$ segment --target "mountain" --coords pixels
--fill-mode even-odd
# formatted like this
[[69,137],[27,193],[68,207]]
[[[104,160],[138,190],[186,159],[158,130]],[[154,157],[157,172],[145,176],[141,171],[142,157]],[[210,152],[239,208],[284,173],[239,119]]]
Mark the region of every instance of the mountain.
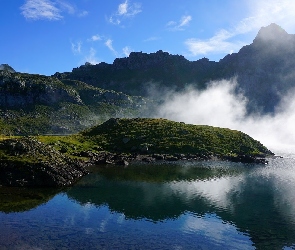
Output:
[[172,55],[161,50],[155,53],[131,52],[129,57],[115,59],[113,64],[101,63],[96,65],[86,64],[72,70],[72,72],[56,73],[53,75],[59,79],[69,79],[82,81],[92,85],[107,89],[111,89],[117,91],[121,91],[133,95],[148,95],[150,86],[154,85],[161,88],[176,88],[176,90],[181,90],[187,84],[193,84],[198,88],[202,89],[206,87],[206,82],[210,81],[215,75],[216,69],[218,64],[205,58],[192,62],[179,55]]
[[295,35],[291,35],[289,34],[279,26],[275,24],[272,24],[268,26],[261,28],[254,40],[252,44],[242,47],[238,53],[228,55],[219,62],[221,71],[221,74],[228,77],[236,75],[238,82],[238,88],[243,91],[245,95],[250,101],[250,108],[253,110],[257,109],[265,113],[269,113],[274,112],[277,105],[280,101],[282,97],[295,87],[295,76],[293,72],[295,64]]
[[13,73],[17,72],[9,65],[7,64],[1,64],[0,67],[0,71],[7,71]]
[[[225,79],[237,78],[236,92],[244,94],[249,100],[247,108],[249,113],[256,112],[263,114],[270,114],[275,112],[281,100],[295,89],[295,35],[289,34],[279,26],[271,23],[268,27],[262,27],[251,44],[241,48],[239,52],[228,55],[218,62],[209,61],[206,57],[196,61],[190,61],[180,55],[172,55],[166,52],[160,51],[154,53],[132,52],[128,57],[115,59],[112,64],[102,63],[95,65],[88,63],[72,70],[72,72],[56,73],[52,76],[45,76],[15,72],[13,68],[6,64],[0,64],[0,134],[73,133],[107,120],[111,117],[137,117],[148,116],[161,100],[161,93],[168,90],[181,91],[190,85],[199,90],[204,90],[209,86],[211,81]],[[157,96],[153,94],[157,91]]]
[[133,95],[149,96],[151,86],[159,91],[169,88],[177,91],[181,90],[190,85],[200,90],[205,89],[212,80],[228,79],[236,77],[238,82],[236,88],[237,93],[242,92],[249,99],[248,108],[249,112],[273,113],[281,99],[285,95],[295,86],[295,76],[293,72],[295,64],[295,35],[290,35],[278,25],[274,24],[270,24],[269,26],[261,28],[254,40],[252,44],[242,47],[238,53],[234,53],[226,56],[218,62],[209,61],[206,57],[196,61],[190,61],[179,55],[172,55],[166,52],[160,51],[153,53],[132,52],[128,57],[115,59],[112,64],[102,63],[96,65],[92,65],[88,63],[72,70],[72,72],[57,73],[53,75],[59,79],[67,79],[83,81],[94,86],[110,90],[121,91],[128,94]]
[[0,134],[50,134],[71,133],[80,131],[90,126],[106,120],[110,117],[138,116],[140,112],[145,110],[148,100],[144,98],[135,96],[130,96],[123,93],[114,91],[101,89],[82,82],[71,80],[60,80],[54,77],[20,73],[11,73],[9,70],[0,71]]

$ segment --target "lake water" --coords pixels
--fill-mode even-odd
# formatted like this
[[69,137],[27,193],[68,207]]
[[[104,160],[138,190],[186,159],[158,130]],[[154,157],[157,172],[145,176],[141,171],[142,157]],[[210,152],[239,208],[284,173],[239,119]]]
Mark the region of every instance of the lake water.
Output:
[[92,168],[93,173],[84,177],[74,186],[65,190],[41,189],[0,188],[0,249],[131,249],[295,249],[295,160],[291,158],[271,159],[269,165],[247,165],[238,163],[212,162],[154,166],[150,165],[122,167]]

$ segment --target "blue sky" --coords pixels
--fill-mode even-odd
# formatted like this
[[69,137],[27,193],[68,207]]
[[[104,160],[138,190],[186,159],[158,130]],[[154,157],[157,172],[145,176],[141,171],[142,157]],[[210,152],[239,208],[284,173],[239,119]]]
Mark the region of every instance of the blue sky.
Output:
[[94,64],[101,62],[112,63],[115,58],[128,56],[131,51],[139,51],[150,53],[162,50],[174,54],[182,55],[191,61],[206,57],[217,62],[227,54],[239,51],[241,47],[252,42],[260,28],[274,22],[278,24],[289,33],[295,34],[295,0],[289,0],[158,0],[61,0],[1,0],[0,17],[1,24],[0,51],[0,63],[9,63],[16,71],[49,75],[59,72],[69,71],[83,64],[87,61]]

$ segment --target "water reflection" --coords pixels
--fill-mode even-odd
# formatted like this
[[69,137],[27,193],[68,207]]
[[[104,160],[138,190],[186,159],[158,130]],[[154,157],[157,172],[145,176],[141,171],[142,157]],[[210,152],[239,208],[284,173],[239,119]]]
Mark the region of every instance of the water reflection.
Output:
[[22,212],[30,210],[37,207],[42,204],[46,203],[58,193],[60,192],[60,189],[46,188],[37,188],[33,189],[31,188],[9,187],[0,187],[0,212],[8,213],[17,212]]
[[236,163],[206,162],[198,164],[178,165],[144,166],[93,168],[93,173],[83,178],[74,186],[59,193],[59,190],[17,189],[0,188],[0,212],[0,229],[0,250],[3,245],[9,249],[39,248],[44,249],[58,249],[63,247],[67,249],[82,248],[128,249],[133,248],[156,249],[287,249],[294,246],[295,240],[295,180],[295,159],[273,159],[268,166],[246,165]]
[[[127,218],[138,219],[145,218],[156,222],[168,219],[178,219],[188,211],[202,217],[211,214],[215,214],[230,225],[234,225],[244,233],[248,233],[258,249],[281,249],[287,245],[292,245],[295,241],[294,205],[295,195],[290,191],[294,189],[295,177],[293,169],[282,167],[281,159],[273,160],[269,166],[236,165],[228,163],[228,165],[215,165],[211,167],[201,166],[190,166],[182,169],[176,166],[170,169],[169,176],[165,176],[164,181],[161,182],[161,178],[164,174],[153,169],[145,170],[147,166],[133,170],[128,173],[128,169],[110,168],[99,170],[99,175],[89,175],[78,184],[67,192],[68,196],[82,204],[90,203],[96,206],[101,206],[105,204],[113,211],[124,214]],[[199,227],[187,226],[192,230],[199,230]],[[177,176],[176,180],[172,181],[171,176]],[[192,225],[193,221],[188,221],[187,225]]]

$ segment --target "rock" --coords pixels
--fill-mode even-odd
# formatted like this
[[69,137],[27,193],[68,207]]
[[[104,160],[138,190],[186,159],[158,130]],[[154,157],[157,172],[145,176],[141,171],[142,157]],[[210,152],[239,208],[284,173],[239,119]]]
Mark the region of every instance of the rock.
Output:
[[120,160],[116,162],[116,165],[127,166],[129,165],[129,162],[125,160]]
[[124,144],[128,143],[130,140],[130,138],[126,137],[124,138],[122,139],[124,140],[122,140]]
[[80,161],[69,158],[49,146],[42,143],[33,138],[23,138],[19,139],[12,139],[1,141],[0,145],[0,149],[3,156],[0,160],[0,185],[7,186],[46,187],[62,187],[71,185],[88,172],[85,168],[85,163]]
[[164,160],[165,156],[164,158],[164,155],[160,154],[153,154],[153,157],[157,160]]
[[235,156],[229,156],[223,157],[227,160],[234,162],[249,163],[262,164],[266,164],[269,162],[264,158],[256,157],[248,155],[239,155]]
[[169,155],[168,154],[165,158],[165,160],[170,161],[177,161],[178,159],[178,157]]

